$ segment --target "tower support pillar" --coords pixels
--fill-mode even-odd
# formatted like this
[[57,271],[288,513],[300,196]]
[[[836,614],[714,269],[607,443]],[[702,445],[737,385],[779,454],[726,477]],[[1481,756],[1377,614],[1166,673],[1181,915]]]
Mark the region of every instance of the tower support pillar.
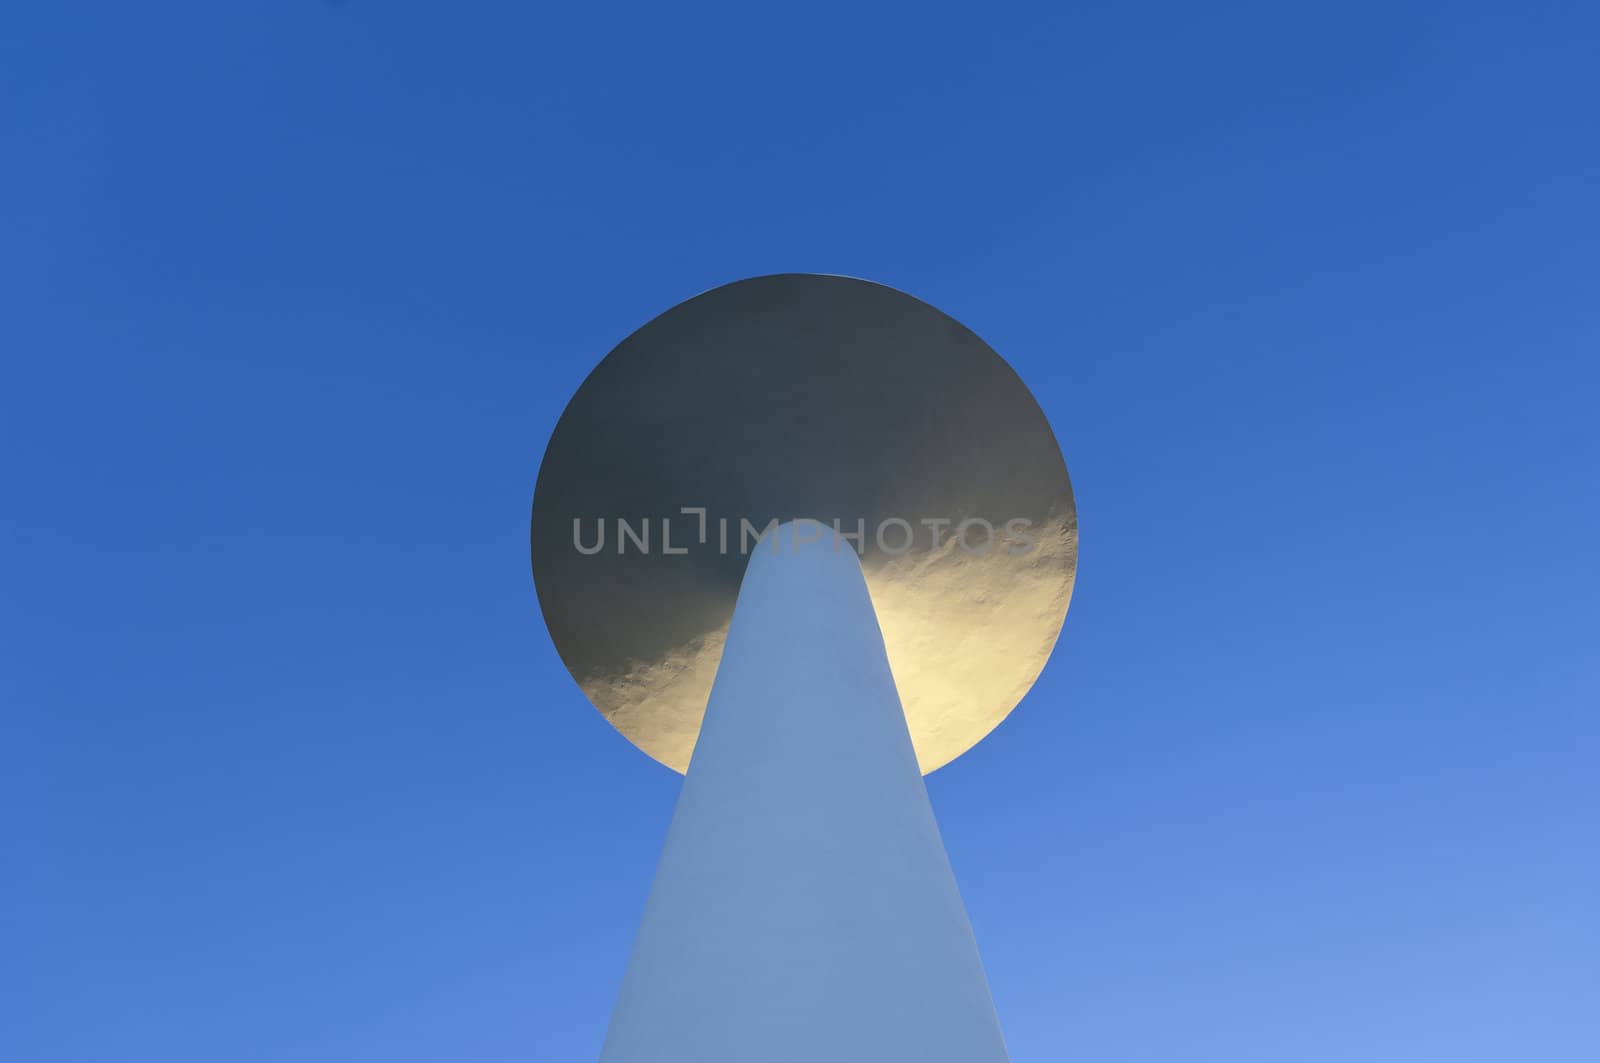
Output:
[[603,1063],[1002,1063],[1008,1058],[975,941],[928,799],[858,559],[851,546],[803,521],[781,527],[752,552],[705,716],[602,1051]]

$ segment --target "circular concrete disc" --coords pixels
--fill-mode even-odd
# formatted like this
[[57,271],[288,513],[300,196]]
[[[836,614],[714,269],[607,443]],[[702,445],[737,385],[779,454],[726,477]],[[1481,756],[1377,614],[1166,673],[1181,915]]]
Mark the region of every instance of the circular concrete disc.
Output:
[[590,700],[615,727],[650,756],[681,773],[688,766],[748,557],[769,523],[811,517],[840,549],[858,549],[921,768],[932,772],[979,742],[1008,714],[1035,681],[1057,639],[1073,589],[1077,551],[1077,517],[1067,470],[1046,418],[1014,371],[966,327],[909,295],[872,282],[833,276],[789,274],[748,279],[706,292],[668,310],[620,343],[584,381],[556,425],[538,474],[531,528],[533,574],[546,623],[562,660]]

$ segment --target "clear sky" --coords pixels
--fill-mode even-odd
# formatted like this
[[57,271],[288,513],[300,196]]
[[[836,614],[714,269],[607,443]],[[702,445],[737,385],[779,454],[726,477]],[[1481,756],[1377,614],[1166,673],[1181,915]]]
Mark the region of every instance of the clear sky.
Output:
[[1078,591],[1052,665],[992,738],[929,782],[1015,1059],[1231,1063],[1592,1063],[1600,1054],[1597,393],[1600,389],[1600,18],[1591,4],[1072,4],[1013,9],[927,5],[550,5],[438,0],[9,4],[0,24],[0,517],[0,838],[0,1057],[20,1063],[580,1061],[597,1052],[679,784],[590,710],[546,640],[526,560],[527,512],[542,447],[567,396],[614,342],[672,303],[731,278],[793,269],[856,274],[906,289],[965,321],[1016,366],[1055,425],[1076,485],[1083,533]]

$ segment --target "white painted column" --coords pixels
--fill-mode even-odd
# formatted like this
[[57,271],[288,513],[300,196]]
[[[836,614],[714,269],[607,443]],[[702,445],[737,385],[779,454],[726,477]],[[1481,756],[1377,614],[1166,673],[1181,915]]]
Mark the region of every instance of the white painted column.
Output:
[[[684,784],[600,1058],[605,1063],[992,1063],[1008,1059],[975,942],[928,800],[858,560],[848,542],[835,547],[831,528],[787,524],[752,553],[697,746]],[[821,530],[821,542],[795,546]]]

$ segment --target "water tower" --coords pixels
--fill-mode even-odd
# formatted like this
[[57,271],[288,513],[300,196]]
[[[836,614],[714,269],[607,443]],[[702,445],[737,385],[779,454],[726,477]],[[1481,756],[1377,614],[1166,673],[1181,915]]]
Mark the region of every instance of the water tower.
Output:
[[836,276],[786,274],[739,281],[689,299],[639,328],[597,365],[560,417],[539,470],[531,527],[532,570],[548,630],[569,672],[604,717],[646,754],[686,776],[600,1058],[606,1063],[984,1063],[1007,1057],[975,941],[928,800],[922,776],[959,756],[992,731],[1027,693],[1054,647],[1072,594],[1077,558],[1077,516],[1066,468],[1047,420],[1015,372],[974,333],[928,304],[880,284]]

